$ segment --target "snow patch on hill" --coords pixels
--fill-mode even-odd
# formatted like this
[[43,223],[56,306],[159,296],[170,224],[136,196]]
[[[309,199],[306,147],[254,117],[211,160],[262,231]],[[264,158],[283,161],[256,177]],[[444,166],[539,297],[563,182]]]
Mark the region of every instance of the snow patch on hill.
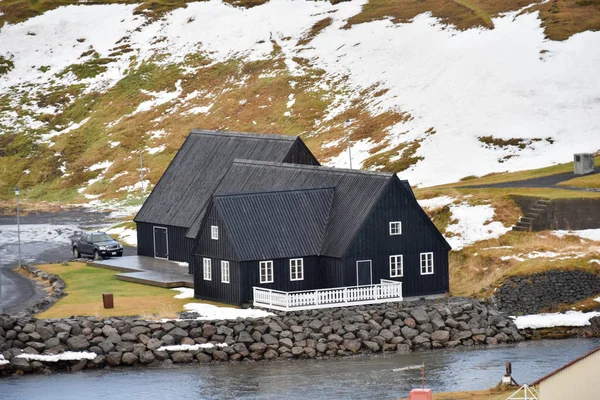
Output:
[[[600,148],[597,132],[600,125],[600,81],[597,77],[600,61],[600,32],[583,32],[559,43],[545,39],[537,13],[512,12],[493,19],[494,30],[475,28],[459,32],[428,14],[419,15],[409,23],[394,24],[389,20],[369,22],[342,29],[348,18],[359,13],[365,1],[343,2],[335,5],[325,2],[278,0],[250,8],[233,7],[220,1],[190,3],[167,14],[164,18],[145,25],[143,16],[132,15],[136,5],[75,5],[58,8],[18,24],[4,26],[0,35],[0,54],[14,62],[14,68],[0,76],[0,93],[11,93],[11,107],[17,107],[21,98],[30,91],[49,91],[54,87],[79,83],[86,85],[86,92],[102,91],[118,82],[126,71],[150,60],[162,64],[183,63],[187,54],[202,52],[214,62],[225,61],[233,57],[249,61],[269,58],[275,46],[281,49],[287,69],[294,75],[309,73],[293,58],[301,57],[309,60],[312,66],[327,72],[315,89],[334,88],[341,90],[321,121],[315,121],[315,134],[326,133],[331,127],[326,121],[350,107],[351,100],[359,98],[374,116],[387,111],[411,113],[411,120],[386,127],[388,146],[377,151],[386,151],[402,143],[420,141],[415,156],[424,158],[401,174],[413,184],[426,185],[455,181],[464,176],[535,168],[570,160],[572,153],[594,151]],[[139,105],[137,113],[170,102],[176,103],[170,113],[206,113],[210,108],[177,108],[186,102],[178,85],[174,91],[147,93],[154,98]],[[111,57],[106,70],[94,77],[80,80],[64,68],[91,60],[82,53],[94,50],[102,58]],[[16,115],[10,110],[0,111],[0,124],[38,130],[45,123],[27,115]],[[353,142],[353,167],[360,167],[378,142],[364,138]],[[334,20],[306,45],[297,45],[315,23],[329,16]],[[327,161],[334,166],[348,166],[348,154],[343,152]],[[57,113],[62,110],[43,110],[34,104],[24,106],[33,114]],[[378,97],[361,94],[373,86],[383,91]],[[132,51],[114,55],[115,48],[126,44]],[[492,139],[521,140],[520,144],[499,144]],[[47,141],[71,128],[41,138]],[[296,100],[292,96],[286,106],[293,107]]]

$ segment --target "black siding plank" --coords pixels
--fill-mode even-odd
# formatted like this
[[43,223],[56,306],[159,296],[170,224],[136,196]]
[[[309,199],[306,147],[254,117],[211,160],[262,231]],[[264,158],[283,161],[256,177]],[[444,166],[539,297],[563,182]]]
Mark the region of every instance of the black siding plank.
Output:
[[[373,284],[380,283],[381,279],[403,281],[403,293],[404,297],[443,293],[449,291],[448,254],[446,243],[424,218],[427,218],[413,201],[400,186],[400,180],[393,180],[376,204],[346,253],[344,259],[346,286],[356,285],[356,261],[372,259]],[[390,278],[389,255],[403,255],[404,277],[400,278]],[[420,275],[420,253],[434,252],[434,275]],[[389,235],[389,221],[402,221],[402,235]]]
[[241,305],[245,302],[241,295],[241,290],[243,286],[243,280],[240,271],[240,263],[235,261],[225,260],[229,261],[230,275],[230,283],[222,283],[221,264],[222,259],[216,258],[211,258],[212,278],[210,281],[204,280],[203,271],[203,257],[195,255],[193,259],[194,283],[194,294],[195,298],[212,301],[237,305]]
[[138,254],[143,256],[154,257],[153,229],[155,226],[167,228],[168,240],[168,248],[169,260],[191,263],[191,252],[193,241],[184,237],[188,228],[165,225],[161,225],[137,222]]

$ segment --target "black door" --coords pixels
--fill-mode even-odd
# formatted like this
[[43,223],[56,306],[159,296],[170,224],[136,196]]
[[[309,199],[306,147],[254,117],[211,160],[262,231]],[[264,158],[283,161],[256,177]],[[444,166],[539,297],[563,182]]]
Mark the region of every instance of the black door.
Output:
[[154,257],[159,258],[163,258],[168,259],[168,247],[167,228],[159,227],[154,227]]
[[371,260],[360,260],[362,261],[357,261],[356,265],[357,273],[357,286],[368,285],[372,285],[372,273],[371,269],[372,265]]

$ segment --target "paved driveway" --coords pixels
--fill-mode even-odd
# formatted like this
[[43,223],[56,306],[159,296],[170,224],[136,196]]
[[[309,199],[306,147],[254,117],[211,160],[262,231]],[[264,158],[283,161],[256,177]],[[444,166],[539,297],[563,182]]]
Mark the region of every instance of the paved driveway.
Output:
[[[70,244],[70,237],[81,230],[103,229],[107,227],[108,213],[100,212],[90,212],[79,210],[69,210],[52,213],[31,214],[21,218],[21,245],[22,263],[30,263],[34,264],[66,261],[72,259]],[[3,312],[12,314],[22,311],[29,305],[41,298],[43,294],[33,282],[14,271],[18,264],[18,249],[16,216],[0,216],[0,277],[2,285],[2,292],[0,296],[0,308]],[[124,250],[124,255],[136,255],[136,249],[127,246]]]

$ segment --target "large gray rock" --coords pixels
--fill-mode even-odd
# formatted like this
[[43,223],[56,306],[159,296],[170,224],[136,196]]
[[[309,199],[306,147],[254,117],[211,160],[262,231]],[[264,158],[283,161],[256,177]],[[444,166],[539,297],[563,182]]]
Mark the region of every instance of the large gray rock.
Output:
[[16,358],[11,359],[10,364],[13,369],[19,370],[25,372],[29,372],[33,369],[28,361],[23,358],[18,358],[14,357]]
[[262,336],[262,340],[265,344],[270,345],[277,345],[279,344],[279,340],[270,334],[265,334],[263,335]]
[[412,310],[411,310],[410,314],[418,324],[423,324],[427,323],[431,320],[430,319],[427,313],[423,308],[419,307]]
[[131,352],[127,352],[123,354],[122,359],[122,363],[126,365],[133,365],[137,363],[138,359],[138,357],[134,354]]
[[181,328],[177,327],[168,332],[168,334],[174,338],[175,342],[176,343],[180,343],[183,338],[188,336],[188,332],[184,330]]
[[367,341],[363,342],[363,345],[372,352],[374,353],[379,352],[380,348],[380,345],[375,342],[371,341]]
[[147,349],[151,351],[152,351],[156,350],[162,346],[162,342],[160,339],[154,338],[150,338],[152,339],[149,339],[146,345]]
[[155,361],[155,357],[152,351],[145,351],[140,354],[139,359],[140,363],[144,365],[150,364],[154,362]]
[[449,341],[450,337],[450,331],[438,330],[434,331],[431,335],[431,339],[432,341],[436,341],[440,343],[445,343]]
[[314,331],[316,332],[320,331],[324,324],[319,319],[315,319],[310,322],[308,327]]
[[419,335],[419,331],[416,329],[411,328],[407,326],[405,326],[401,328],[402,336],[406,339],[412,339],[418,335]]
[[254,340],[250,334],[246,331],[241,331],[238,337],[237,341],[241,343],[248,344],[250,344],[254,343]]
[[267,344],[263,343],[254,343],[249,346],[249,350],[252,352],[256,352],[256,353],[260,354],[264,353],[267,349],[268,348]]
[[171,354],[171,360],[175,363],[191,363],[193,360],[193,356],[191,353],[187,352],[175,352]]
[[87,350],[90,346],[90,345],[88,341],[84,336],[77,336],[73,337],[70,337],[66,342],[69,349],[69,350],[74,351],[80,351]]

